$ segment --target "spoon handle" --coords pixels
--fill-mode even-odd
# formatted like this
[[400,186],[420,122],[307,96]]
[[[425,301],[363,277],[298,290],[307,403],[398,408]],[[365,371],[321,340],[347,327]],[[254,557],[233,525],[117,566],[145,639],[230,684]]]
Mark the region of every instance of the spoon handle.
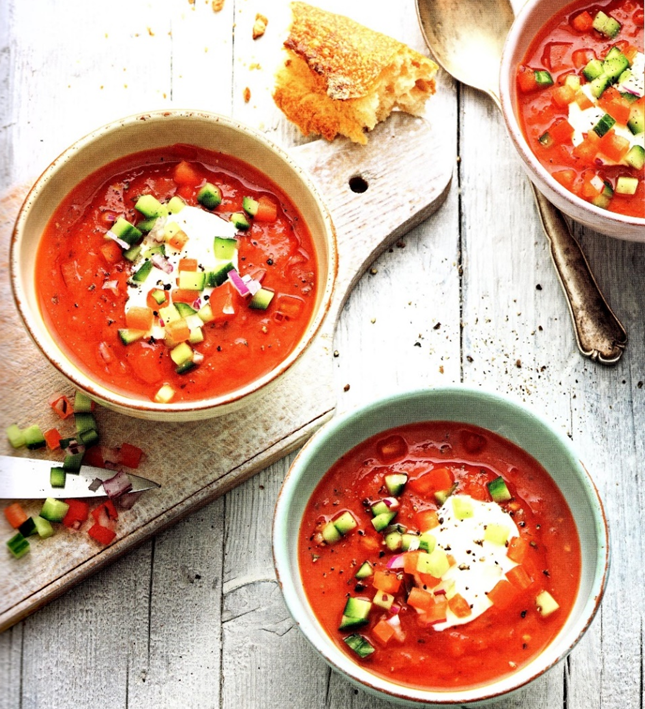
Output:
[[569,306],[578,347],[583,355],[604,365],[611,365],[619,362],[627,343],[627,333],[607,303],[590,269],[585,256],[562,215],[531,182],[541,222],[550,244],[551,255]]

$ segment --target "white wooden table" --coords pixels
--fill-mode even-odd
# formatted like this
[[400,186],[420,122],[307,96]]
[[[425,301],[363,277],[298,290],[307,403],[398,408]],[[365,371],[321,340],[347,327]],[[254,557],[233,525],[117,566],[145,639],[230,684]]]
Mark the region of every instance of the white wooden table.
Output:
[[[643,567],[645,416],[645,247],[577,231],[598,280],[630,335],[626,354],[615,368],[603,368],[582,358],[576,348],[567,310],[534,209],[528,185],[494,106],[483,96],[456,86],[444,75],[429,107],[433,128],[442,131],[457,157],[452,188],[443,208],[376,261],[355,288],[344,309],[336,332],[334,370],[339,412],[397,388],[465,383],[517,394],[569,434],[586,461],[603,495],[613,540],[611,580],[599,615],[573,655],[519,696],[498,706],[532,709],[643,709],[645,573]],[[360,708],[389,706],[353,688],[316,657],[289,618],[274,576],[270,544],[273,505],[289,462],[289,456],[139,548],[0,635],[0,708],[67,707],[254,707]],[[269,95],[280,28],[288,14],[285,0],[226,0],[221,12],[213,12],[210,0],[115,0],[105,5],[78,0],[4,1],[0,4],[0,191],[31,182],[74,139],[115,118],[162,107],[198,108],[231,115],[266,132],[276,142],[287,147],[305,142],[274,106]],[[423,51],[413,1],[322,0],[317,4],[352,16]],[[253,42],[251,28],[257,11],[270,18],[266,36]],[[1,278],[7,279],[7,253],[0,255]],[[0,379],[12,376],[8,361]]]

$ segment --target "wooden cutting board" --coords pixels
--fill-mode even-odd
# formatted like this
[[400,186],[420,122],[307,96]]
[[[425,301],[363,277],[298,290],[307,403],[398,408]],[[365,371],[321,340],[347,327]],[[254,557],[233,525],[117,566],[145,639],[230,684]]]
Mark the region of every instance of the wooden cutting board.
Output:
[[[291,150],[295,158],[313,174],[329,207],[338,232],[339,270],[334,299],[329,314],[314,342],[299,361],[261,402],[222,417],[200,422],[175,424],[141,421],[102,408],[96,413],[103,444],[110,446],[128,441],[146,450],[146,460],[137,472],[162,484],[159,490],[144,494],[133,508],[120,514],[117,540],[107,548],[94,544],[84,532],[73,533],[61,527],[55,536],[46,540],[32,539],[31,552],[18,561],[0,551],[0,632],[22,619],[126,551],[229,490],[301,445],[334,411],[336,405],[333,384],[333,335],[339,312],[352,287],[378,254],[439,208],[448,192],[455,159],[442,143],[441,136],[427,121],[398,113],[374,130],[366,147],[339,140],[332,142],[316,141]],[[70,387],[40,354],[25,332],[12,303],[8,273],[8,245],[15,217],[28,188],[22,185],[0,199],[1,295],[4,306],[0,311],[0,349],[4,363],[0,377],[0,424],[3,430],[13,422],[23,427],[37,422],[44,430],[55,425],[62,431],[70,422],[60,422],[46,404],[53,392],[71,393]],[[31,452],[11,450],[3,435],[0,452],[26,456]],[[42,500],[26,503],[30,513],[38,514]],[[12,535],[9,526],[0,519],[3,540]],[[354,191],[357,177],[367,189]],[[47,451],[34,452],[45,459]]]

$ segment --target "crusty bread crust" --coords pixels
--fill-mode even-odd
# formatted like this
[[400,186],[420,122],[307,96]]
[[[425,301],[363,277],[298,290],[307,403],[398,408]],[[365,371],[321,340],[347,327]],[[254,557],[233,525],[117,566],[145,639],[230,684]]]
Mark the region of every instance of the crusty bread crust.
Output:
[[284,44],[288,56],[277,72],[274,100],[290,121],[295,123],[305,135],[318,134],[331,141],[339,133],[358,143],[367,143],[365,132],[387,117],[396,108],[418,116],[423,111],[426,99],[435,91],[436,64],[426,57],[398,41],[368,28],[346,17],[330,13],[302,2],[292,2],[293,18],[289,35]]

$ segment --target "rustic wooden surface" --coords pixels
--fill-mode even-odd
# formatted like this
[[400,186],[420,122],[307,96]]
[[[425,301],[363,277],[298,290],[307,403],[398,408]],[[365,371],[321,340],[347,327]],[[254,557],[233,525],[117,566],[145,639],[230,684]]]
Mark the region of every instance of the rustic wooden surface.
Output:
[[[339,356],[323,359],[332,372],[332,402],[342,411],[393,389],[463,382],[518,394],[571,435],[595,478],[605,501],[613,541],[611,578],[600,614],[570,658],[514,699],[500,702],[499,707],[643,709],[644,496],[641,470],[645,449],[645,253],[643,246],[608,239],[589,231],[578,233],[594,271],[630,336],[627,352],[617,367],[605,370],[579,357],[565,305],[532,204],[530,191],[496,110],[485,97],[442,78],[439,94],[429,103],[429,117],[443,147],[460,158],[446,204],[371,264],[343,308],[331,347]],[[389,707],[348,685],[315,656],[288,617],[274,577],[270,546],[271,515],[277,492],[290,460],[274,449],[277,462],[176,525],[144,543],[0,636],[0,707],[130,707],[197,705],[201,707]],[[75,138],[116,117],[165,106],[194,107],[226,113],[257,127],[284,146],[313,150],[271,103],[269,91],[281,21],[286,17],[285,1],[227,0],[218,14],[206,0],[115,1],[100,7],[74,0],[30,4],[7,0],[0,5],[0,190],[26,184]],[[345,13],[422,49],[412,0],[397,3],[327,0],[318,4]],[[24,416],[20,396],[9,396],[12,381],[44,372],[44,364],[26,370],[22,351],[3,341],[2,410]],[[253,42],[250,28],[258,10],[270,18],[266,36]],[[384,215],[393,208],[386,189],[381,200]],[[0,257],[6,289],[6,248]],[[251,88],[251,100],[245,104],[242,91]],[[2,590],[15,581],[2,575]]]

